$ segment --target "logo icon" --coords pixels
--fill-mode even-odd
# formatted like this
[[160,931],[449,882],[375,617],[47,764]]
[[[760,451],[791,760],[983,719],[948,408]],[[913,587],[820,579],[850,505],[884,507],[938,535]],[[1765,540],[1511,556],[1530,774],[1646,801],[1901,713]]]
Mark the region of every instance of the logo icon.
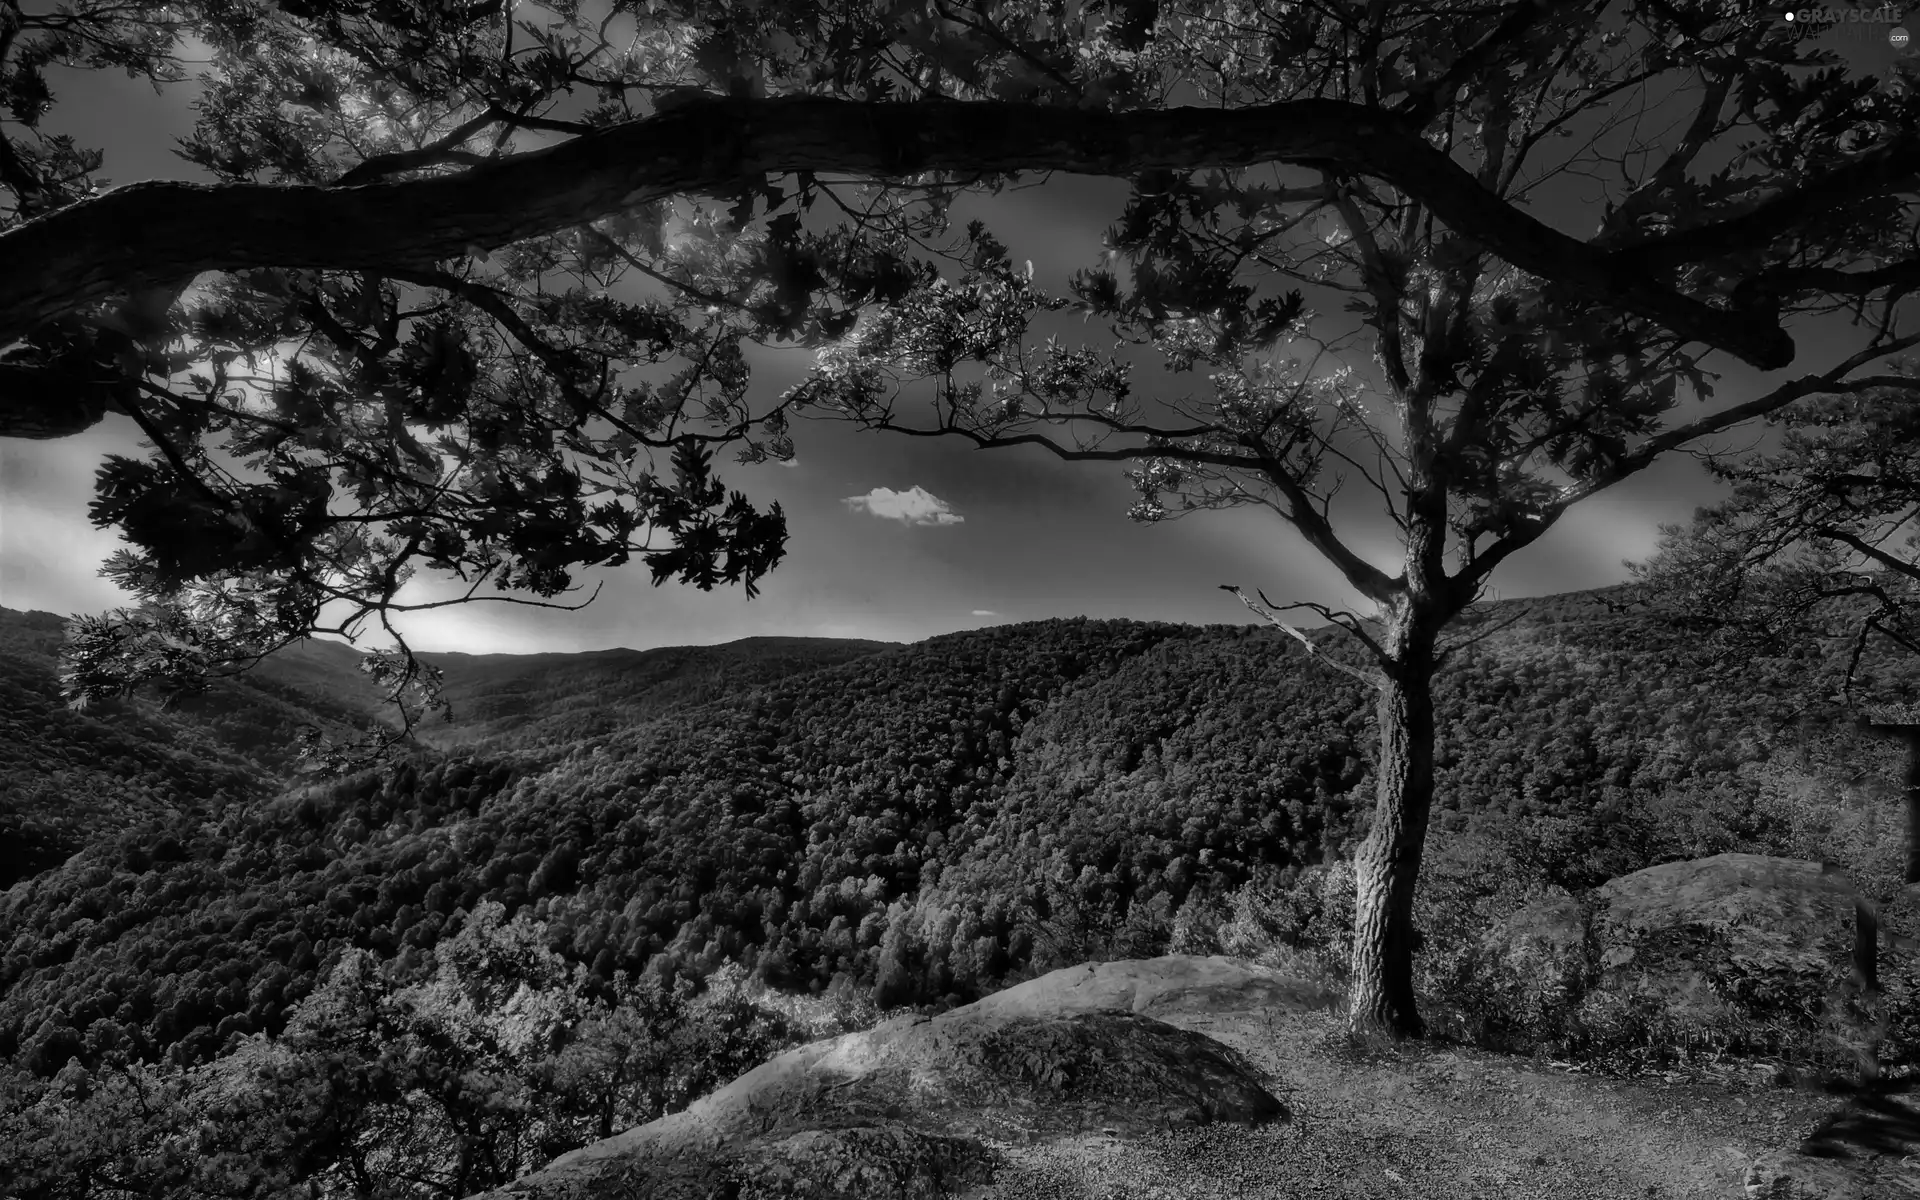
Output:
[[1889,45],[1896,50],[1906,50],[1909,45],[1909,32],[1904,26],[1897,26],[1889,31],[1888,38]]

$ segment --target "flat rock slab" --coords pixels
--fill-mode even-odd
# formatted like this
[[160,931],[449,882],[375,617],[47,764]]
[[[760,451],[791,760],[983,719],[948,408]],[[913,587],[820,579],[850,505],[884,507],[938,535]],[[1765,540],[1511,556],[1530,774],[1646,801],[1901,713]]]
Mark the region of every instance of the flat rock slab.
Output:
[[1332,1008],[1343,1001],[1343,994],[1318,983],[1289,978],[1239,959],[1223,956],[1168,955],[1152,959],[1099,962],[1058,970],[983,998],[970,1008],[983,1012],[1013,1013],[1059,1013],[1104,1010],[1131,1012],[1160,1019],[1212,1013],[1264,1011],[1312,1011]]
[[1288,1120],[1288,1113],[1243,1055],[1202,1034],[1169,1024],[1148,1013],[1235,1011],[1319,1000],[1319,991],[1228,958],[1173,957],[1065,969],[936,1017],[899,1017],[864,1031],[795,1048],[754,1069],[683,1111],[574,1152],[491,1196],[639,1195],[667,1200],[729,1196],[826,1196],[899,1200],[941,1196],[990,1177],[999,1153],[988,1144],[1016,1145],[1087,1132],[1127,1136],[1219,1123],[1253,1126]]

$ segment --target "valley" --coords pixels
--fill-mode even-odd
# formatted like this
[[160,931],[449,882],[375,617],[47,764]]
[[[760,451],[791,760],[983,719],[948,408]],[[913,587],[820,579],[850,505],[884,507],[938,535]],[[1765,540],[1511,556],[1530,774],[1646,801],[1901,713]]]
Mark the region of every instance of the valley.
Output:
[[[442,656],[457,722],[391,766],[328,782],[293,777],[276,739],[295,719],[364,720],[343,648],[315,646],[191,710],[72,714],[51,704],[45,620],[11,613],[9,719],[27,753],[8,777],[6,820],[77,846],[65,861],[28,860],[0,899],[0,1061],[10,1062],[12,1137],[31,1139],[45,1171],[83,1151],[50,1138],[44,1120],[111,1125],[131,1078],[193,1110],[211,1083],[292,1055],[272,1076],[329,1121],[267,1139],[239,1118],[214,1139],[240,1161],[306,1163],[304,1179],[352,1169],[351,1147],[400,1121],[429,1159],[448,1151],[419,1105],[478,1120],[505,1181],[565,1148],[668,1112],[783,1047],[897,1011],[944,1012],[1062,965],[1182,952],[1243,954],[1337,981],[1352,913],[1335,884],[1369,817],[1373,712],[1363,691],[1267,628],[1061,619],[947,635],[910,645],[768,638],[710,648],[509,658]],[[1462,962],[1488,927],[1544,895],[1579,894],[1648,865],[1733,851],[1841,859],[1864,880],[1897,868],[1898,838],[1869,835],[1856,816],[1880,805],[1882,831],[1896,828],[1898,753],[1807,702],[1806,683],[1832,662],[1711,659],[1682,628],[1587,592],[1528,602],[1518,621],[1463,654],[1440,681],[1440,784],[1418,914],[1428,942],[1416,963],[1437,1030],[1469,1037]],[[577,1033],[508,1052],[502,1003],[526,987]],[[599,1057],[645,1037],[652,1020],[709,1049],[637,1074]],[[480,1108],[438,1061],[450,1043],[524,1097],[506,1110]],[[127,746],[90,802],[62,807],[85,746]],[[170,1135],[158,1116],[85,1153],[153,1156]],[[1593,1061],[1660,1066],[1623,1037],[1586,1046]],[[359,1052],[388,1065],[352,1086],[320,1064]],[[459,1196],[495,1178],[470,1163],[420,1194]],[[1480,1022],[1469,1036],[1517,1048],[1540,1029]],[[1890,1064],[1920,1052],[1901,1035],[1887,1044]],[[258,1083],[254,1105],[295,1103]],[[354,1052],[350,1029],[389,1031]]]

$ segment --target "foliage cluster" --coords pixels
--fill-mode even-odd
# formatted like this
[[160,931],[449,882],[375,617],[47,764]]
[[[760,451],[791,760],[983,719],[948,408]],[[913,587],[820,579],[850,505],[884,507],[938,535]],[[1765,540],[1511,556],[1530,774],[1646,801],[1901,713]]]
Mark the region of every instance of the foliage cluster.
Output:
[[9,1147],[0,1194],[35,1200],[115,1194],[278,1197],[330,1195],[459,1199],[483,1188],[503,1185],[561,1153],[672,1112],[797,1041],[800,1027],[748,998],[739,968],[719,973],[702,988],[619,975],[598,981],[546,948],[546,931],[524,913],[508,921],[498,904],[482,904],[422,962],[384,961],[357,947],[338,956],[320,985],[291,1009],[279,1036],[247,1035],[216,1061],[195,1066],[141,1061],[118,1043],[104,1044],[89,1066],[73,1057],[49,1077],[7,1068],[0,1080],[0,1143]]

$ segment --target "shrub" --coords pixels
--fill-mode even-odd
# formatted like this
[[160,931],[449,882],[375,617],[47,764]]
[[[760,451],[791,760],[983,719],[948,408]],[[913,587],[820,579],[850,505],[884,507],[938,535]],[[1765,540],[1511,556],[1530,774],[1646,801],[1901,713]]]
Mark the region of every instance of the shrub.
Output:
[[1201,919],[1210,912],[1219,915],[1208,936],[1220,953],[1240,957],[1292,975],[1341,985],[1347,977],[1354,909],[1354,878],[1351,864],[1340,859],[1291,871],[1258,875],[1191,919],[1196,931],[1187,935],[1198,938]]
[[1565,914],[1574,903],[1570,892],[1524,869],[1497,823],[1482,822],[1466,831],[1430,837],[1414,906],[1420,941],[1415,960],[1415,985],[1427,1005],[1424,1015],[1435,1033],[1491,1048],[1525,1052],[1552,1038],[1583,993],[1586,975],[1583,931],[1554,926],[1522,935],[1518,929],[1490,942],[1489,936],[1534,904]]

